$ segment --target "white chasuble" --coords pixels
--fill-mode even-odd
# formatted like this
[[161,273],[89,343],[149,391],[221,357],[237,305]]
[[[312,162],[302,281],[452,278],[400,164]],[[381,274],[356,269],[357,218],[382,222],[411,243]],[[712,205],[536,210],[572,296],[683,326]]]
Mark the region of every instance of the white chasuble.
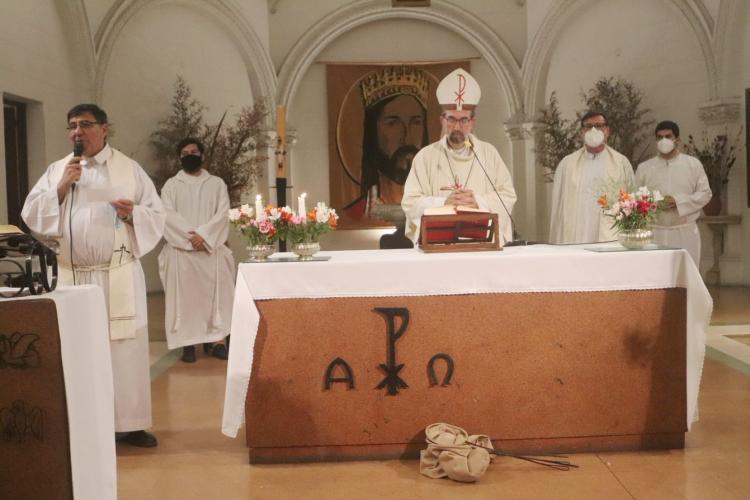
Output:
[[406,218],[405,235],[416,243],[419,237],[421,217],[425,209],[443,206],[454,185],[459,184],[465,188],[472,190],[479,208],[498,214],[498,219],[502,241],[508,241],[513,238],[509,214],[513,209],[516,199],[516,195],[509,170],[493,145],[470,136],[476,155],[467,147],[461,152],[456,152],[447,145],[447,136],[443,136],[440,140],[421,149],[413,159],[411,169],[405,184],[402,205]]
[[[135,327],[135,338],[110,341],[115,399],[115,430],[123,432],[145,429],[151,426],[150,385],[145,280],[139,259],[158,243],[162,235],[165,217],[162,204],[149,177],[137,163],[106,145],[97,155],[88,159],[74,191],[68,191],[62,204],[58,203],[56,186],[61,174],[57,169],[64,168],[67,161],[63,159],[50,165],[27,197],[21,216],[31,230],[43,239],[59,240],[61,265],[72,262],[76,269],[75,276],[76,284],[94,284],[102,287],[110,316],[125,316],[122,325],[129,329],[129,324]],[[133,287],[122,292],[126,296],[132,294],[132,309],[126,304],[124,308],[110,306],[113,301],[121,302],[123,295],[119,292],[112,294],[110,285],[112,265],[123,273],[127,271]],[[109,201],[126,196],[128,184],[132,186],[134,206],[132,225],[121,222]],[[72,285],[74,274],[62,272],[59,284]],[[132,265],[119,266],[119,254],[125,259],[132,259]],[[129,174],[133,180],[122,181],[124,185],[115,182]],[[130,173],[111,173],[112,167]],[[125,248],[122,252],[114,251],[118,240],[117,249]]]
[[604,193],[616,192],[620,188],[628,190],[634,186],[634,176],[632,166],[627,158],[608,146],[601,152],[593,155],[582,148],[564,158],[555,171],[550,222],[550,243],[566,244],[575,243],[589,243],[616,240],[616,233],[612,227],[612,219],[604,215],[601,209],[596,203],[597,198]]
[[[226,186],[222,179],[203,170],[197,177],[181,171],[166,182],[161,194],[167,217],[164,236],[167,242],[159,256],[159,272],[165,292],[165,329],[169,349],[202,343],[219,341],[228,335],[231,323],[234,288],[235,263],[231,251],[225,244],[229,232],[228,212],[230,205]],[[206,251],[195,251],[190,242],[191,230],[205,239]]]

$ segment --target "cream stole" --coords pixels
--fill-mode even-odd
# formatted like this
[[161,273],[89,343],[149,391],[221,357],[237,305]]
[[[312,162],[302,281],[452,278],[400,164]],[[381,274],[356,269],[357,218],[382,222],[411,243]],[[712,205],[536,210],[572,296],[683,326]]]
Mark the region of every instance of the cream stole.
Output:
[[[75,269],[71,269],[69,250],[61,244],[60,260],[60,274],[64,281],[72,284],[74,271],[107,271],[109,275],[109,327],[111,340],[133,339],[136,335],[135,308],[135,292],[133,274],[134,259],[127,224],[115,217],[115,227],[113,243],[113,252],[109,265],[89,266],[75,266]],[[127,157],[115,149],[111,149],[112,155],[107,161],[110,185],[122,187],[126,198],[134,200],[136,185],[133,164]],[[53,187],[59,183],[66,165],[72,156],[71,154],[56,163],[50,178]],[[66,199],[68,210],[72,210],[69,195]],[[57,241],[61,243],[62,236]]]
[[[565,213],[563,228],[563,242],[575,242],[577,220],[575,209],[578,200],[580,184],[586,152],[585,146],[580,151],[575,159],[575,163],[569,166],[563,195],[563,209]],[[605,182],[607,186],[615,181],[619,185],[625,184],[627,180],[623,177],[622,168],[616,161],[611,149],[607,145],[600,155],[604,153],[605,167]],[[599,217],[599,234],[598,241],[610,241],[616,239],[616,233],[611,227],[611,222],[601,213]],[[606,187],[602,186],[602,195]]]

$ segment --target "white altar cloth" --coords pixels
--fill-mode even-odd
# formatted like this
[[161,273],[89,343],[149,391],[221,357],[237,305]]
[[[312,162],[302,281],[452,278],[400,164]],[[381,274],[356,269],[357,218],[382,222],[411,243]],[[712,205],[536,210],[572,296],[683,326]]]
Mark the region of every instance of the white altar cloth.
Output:
[[103,292],[98,286],[92,285],[59,287],[51,293],[0,300],[5,301],[48,299],[54,301],[57,313],[70,438],[70,448],[73,495],[76,500],[96,500],[113,499],[117,498],[116,477],[116,461],[114,425],[114,401],[107,312]]
[[[235,438],[244,419],[244,410],[253,358],[254,345],[260,318],[253,300],[303,298],[366,297],[453,295],[488,293],[575,292],[661,289],[678,287],[687,289],[687,428],[698,418],[697,401],[705,351],[706,332],[714,305],[694,263],[685,250],[594,252],[588,250],[592,245],[557,246],[535,245],[526,247],[509,247],[500,252],[424,253],[417,249],[321,252],[320,256],[331,256],[328,261],[241,264],[238,271],[235,294],[222,428],[224,435]],[[619,246],[611,244],[597,247]]]

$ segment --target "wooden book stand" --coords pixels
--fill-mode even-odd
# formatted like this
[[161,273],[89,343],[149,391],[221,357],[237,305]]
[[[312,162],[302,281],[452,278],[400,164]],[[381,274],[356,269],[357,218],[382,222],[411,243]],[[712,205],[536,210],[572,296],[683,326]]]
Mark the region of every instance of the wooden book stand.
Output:
[[498,215],[494,213],[462,213],[449,215],[422,215],[419,245],[424,252],[450,252],[502,250],[499,239]]

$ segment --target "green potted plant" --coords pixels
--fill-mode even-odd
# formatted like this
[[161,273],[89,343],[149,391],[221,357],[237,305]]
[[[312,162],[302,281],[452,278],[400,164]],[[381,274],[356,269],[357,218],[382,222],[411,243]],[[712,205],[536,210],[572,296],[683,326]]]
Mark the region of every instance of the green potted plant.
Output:
[[694,135],[688,135],[688,140],[685,146],[686,153],[699,159],[703,165],[713,196],[703,210],[706,215],[713,216],[725,213],[726,205],[722,200],[724,190],[729,178],[730,171],[736,160],[738,147],[740,142],[742,131],[741,127],[731,142],[727,129],[710,139],[706,131],[703,132],[700,144],[695,140]]

